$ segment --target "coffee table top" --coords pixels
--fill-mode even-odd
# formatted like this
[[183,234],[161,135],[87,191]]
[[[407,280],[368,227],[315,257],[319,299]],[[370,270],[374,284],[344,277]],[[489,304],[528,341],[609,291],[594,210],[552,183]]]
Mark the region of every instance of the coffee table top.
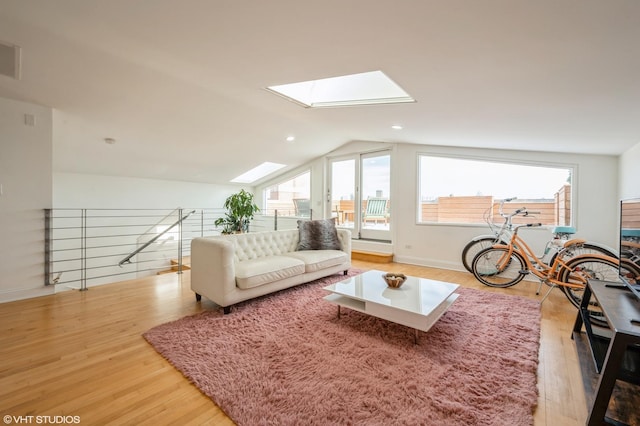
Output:
[[354,299],[369,302],[390,306],[394,308],[425,315],[430,313],[443,303],[460,286],[456,284],[409,276],[403,285],[397,289],[388,287],[382,276],[387,272],[377,270],[371,270],[323,288],[327,291]]

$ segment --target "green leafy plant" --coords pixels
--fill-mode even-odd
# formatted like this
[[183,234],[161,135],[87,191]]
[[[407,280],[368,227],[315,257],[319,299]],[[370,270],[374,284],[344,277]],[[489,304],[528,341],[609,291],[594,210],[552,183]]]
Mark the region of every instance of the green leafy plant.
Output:
[[227,211],[224,217],[216,219],[215,222],[216,227],[223,226],[221,233],[226,234],[248,232],[250,221],[254,219],[254,214],[260,210],[258,206],[254,203],[252,194],[242,189],[241,191],[228,197],[225,201],[224,206]]

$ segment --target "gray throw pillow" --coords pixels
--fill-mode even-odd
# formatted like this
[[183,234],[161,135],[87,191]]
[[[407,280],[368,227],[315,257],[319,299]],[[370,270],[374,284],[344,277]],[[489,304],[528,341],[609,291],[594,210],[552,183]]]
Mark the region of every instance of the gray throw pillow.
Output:
[[338,238],[337,231],[335,225],[335,218],[331,219],[305,221],[301,220],[298,221],[299,235],[299,242],[297,250],[341,250],[341,244]]

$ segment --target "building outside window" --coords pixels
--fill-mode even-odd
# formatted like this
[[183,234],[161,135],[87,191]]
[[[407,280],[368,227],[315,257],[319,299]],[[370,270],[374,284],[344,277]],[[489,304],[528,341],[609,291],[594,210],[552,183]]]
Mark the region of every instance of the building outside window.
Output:
[[421,154],[418,159],[419,165],[418,223],[484,223],[488,219],[500,224],[503,220],[499,215],[499,206],[501,199],[517,197],[515,201],[504,205],[506,213],[522,207],[539,213],[527,218],[521,217],[514,218],[514,223],[540,222],[544,225],[570,226],[572,222],[571,207],[571,188],[573,166],[553,166],[493,161],[483,159],[457,158]]
[[311,190],[310,181],[310,171],[306,171],[293,177],[264,189],[264,195],[265,205],[262,210],[265,215],[275,215],[276,210],[279,216],[290,216],[309,217],[311,213],[310,204],[310,194]]

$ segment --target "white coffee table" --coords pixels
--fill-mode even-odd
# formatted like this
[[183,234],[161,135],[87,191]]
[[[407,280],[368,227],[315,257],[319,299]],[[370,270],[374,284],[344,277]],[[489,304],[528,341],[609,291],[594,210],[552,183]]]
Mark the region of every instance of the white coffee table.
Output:
[[417,343],[418,330],[428,331],[458,297],[454,292],[460,286],[456,284],[409,276],[403,285],[399,289],[389,288],[383,278],[385,272],[377,270],[372,270],[328,286],[323,289],[331,292],[324,299],[338,306],[338,317],[340,317],[340,308],[344,307],[396,323],[410,327],[415,329],[415,339]]

